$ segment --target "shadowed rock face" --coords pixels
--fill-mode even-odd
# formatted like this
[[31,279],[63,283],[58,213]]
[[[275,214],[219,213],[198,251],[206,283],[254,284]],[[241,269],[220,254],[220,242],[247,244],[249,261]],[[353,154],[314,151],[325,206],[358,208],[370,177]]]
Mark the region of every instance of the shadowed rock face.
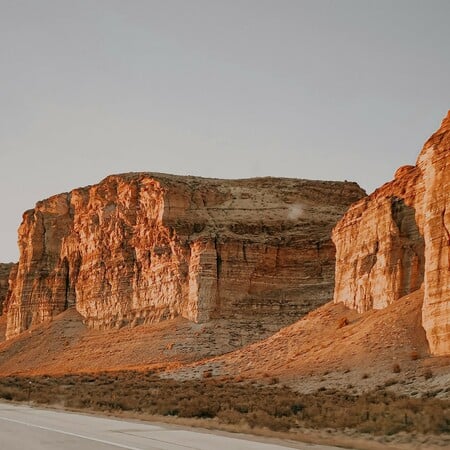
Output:
[[0,263],[0,316],[3,312],[3,305],[8,291],[9,285],[9,280],[11,271],[17,266],[13,263]]
[[182,316],[196,322],[204,322],[214,318],[265,318],[280,327],[291,322],[331,298],[334,278],[334,247],[330,238],[331,229],[351,203],[365,195],[355,183],[327,182],[269,178],[241,180],[219,180],[146,173],[133,173],[108,177],[99,184],[58,195],[37,203],[35,208],[25,213],[19,231],[20,261],[7,301],[7,337],[11,337],[74,306],[92,327],[105,328],[151,322]]
[[442,355],[450,354],[450,149],[450,111],[438,131],[426,142],[415,166],[405,166],[397,170],[394,180],[378,189],[372,194],[353,205],[333,230],[333,240],[336,246],[336,279],[334,300],[362,312],[372,309],[383,308],[399,298],[417,290],[424,284],[423,323],[432,354]]

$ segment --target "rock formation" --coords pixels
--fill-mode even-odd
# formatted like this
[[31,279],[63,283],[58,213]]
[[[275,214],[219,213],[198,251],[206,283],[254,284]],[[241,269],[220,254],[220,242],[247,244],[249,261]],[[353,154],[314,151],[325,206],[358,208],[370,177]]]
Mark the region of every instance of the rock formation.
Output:
[[3,309],[3,304],[7,294],[9,286],[10,272],[17,266],[13,263],[0,263],[0,315],[2,315]]
[[74,305],[92,328],[107,328],[151,322],[181,316],[196,322],[204,322],[214,318],[267,318],[280,327],[331,299],[334,279],[334,247],[330,238],[331,229],[350,204],[363,196],[364,192],[354,183],[310,181],[290,179],[262,178],[243,180],[223,180],[144,173],[113,175],[96,185],[58,195],[37,203],[33,210],[25,212],[19,231],[20,260],[7,300],[7,338],[12,337]]
[[432,353],[438,355],[450,354],[450,117],[450,111],[438,131],[426,142],[418,158],[416,166],[405,166],[397,170],[395,179],[353,205],[333,230],[333,240],[336,246],[336,280],[334,298],[335,302],[343,302],[348,306],[361,312],[385,307],[401,297],[417,290],[424,284],[423,324]]

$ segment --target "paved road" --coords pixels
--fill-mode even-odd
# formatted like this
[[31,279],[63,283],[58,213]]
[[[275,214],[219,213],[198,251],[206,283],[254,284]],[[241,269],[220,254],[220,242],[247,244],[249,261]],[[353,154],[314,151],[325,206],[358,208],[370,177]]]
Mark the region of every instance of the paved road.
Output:
[[292,446],[288,443],[284,444],[264,443],[238,436],[215,434],[195,430],[137,421],[127,421],[81,414],[33,408],[26,406],[0,403],[0,450],[105,450],[109,449],[150,450],[178,450],[185,449],[208,450],[281,450],[291,448],[298,448],[306,450],[338,450],[337,448],[319,445],[303,444]]

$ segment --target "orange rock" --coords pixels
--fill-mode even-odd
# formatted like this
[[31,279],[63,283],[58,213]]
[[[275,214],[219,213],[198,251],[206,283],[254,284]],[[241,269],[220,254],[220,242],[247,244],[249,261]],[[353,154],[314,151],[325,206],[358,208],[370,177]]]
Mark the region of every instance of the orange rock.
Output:
[[204,322],[212,318],[239,317],[270,320],[279,327],[292,322],[331,298],[334,278],[334,247],[330,238],[331,229],[349,205],[365,194],[355,183],[310,181],[291,179],[263,178],[243,180],[223,180],[144,173],[113,175],[96,185],[74,190],[37,203],[35,208],[25,213],[19,231],[20,258],[17,273],[8,296],[7,337],[12,337],[74,305],[90,327],[107,328],[154,322],[181,316],[196,322]]
[[0,316],[2,315],[4,302],[8,291],[10,274],[15,268],[16,265],[13,263],[0,263]]
[[432,352],[438,355],[445,355],[450,354],[450,111],[440,128],[426,143],[418,159],[417,164],[422,173],[424,188],[423,201],[421,205],[421,217],[425,242],[425,258],[426,264],[424,286],[425,287],[422,320]]
[[400,298],[419,289],[424,283],[423,323],[432,353],[438,355],[450,354],[450,165],[450,111],[438,131],[427,141],[417,161],[416,166],[404,166],[397,170],[394,180],[378,189],[372,194],[352,205],[333,231],[333,240],[336,246],[336,280],[334,298],[335,302],[342,302],[359,312],[383,308]]

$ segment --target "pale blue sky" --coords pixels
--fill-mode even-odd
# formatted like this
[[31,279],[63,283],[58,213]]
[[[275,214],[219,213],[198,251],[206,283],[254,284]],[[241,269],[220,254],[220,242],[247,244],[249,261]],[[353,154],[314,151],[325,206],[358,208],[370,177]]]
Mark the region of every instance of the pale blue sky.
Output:
[[152,171],[213,177],[236,178],[268,175],[316,179],[353,180],[369,191],[391,179],[397,167],[414,162],[425,139],[437,128],[450,106],[450,1],[446,0],[238,0],[145,0],[0,0],[0,187],[3,197],[0,230],[0,261],[17,260],[16,232],[23,211],[33,207],[37,200],[83,185],[96,183],[109,174],[130,171]]

